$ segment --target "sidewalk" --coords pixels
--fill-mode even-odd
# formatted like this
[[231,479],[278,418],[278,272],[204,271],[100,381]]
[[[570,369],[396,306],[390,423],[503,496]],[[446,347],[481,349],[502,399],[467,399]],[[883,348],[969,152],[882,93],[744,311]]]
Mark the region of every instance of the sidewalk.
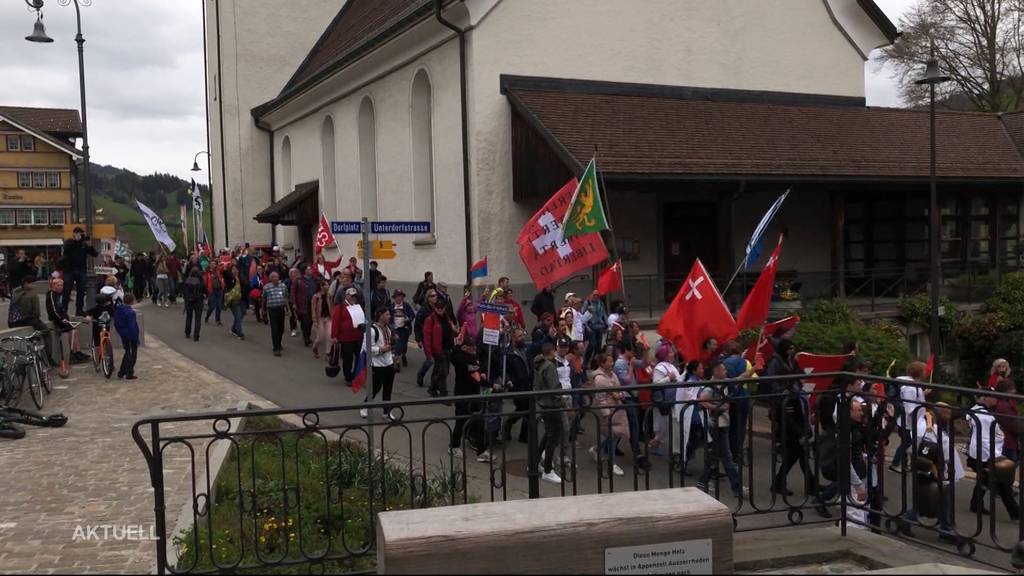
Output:
[[[140,353],[136,381],[106,380],[88,364],[75,366],[70,379],[55,378],[54,394],[48,397],[44,413],[62,412],[70,418],[66,427],[54,429],[30,428],[25,439],[14,441],[0,440],[0,552],[0,573],[150,573],[155,557],[155,543],[123,538],[125,527],[148,538],[152,530],[154,516],[150,477],[143,457],[130,435],[132,423],[149,414],[233,409],[241,402],[266,402],[259,397],[182,356],[151,335]],[[190,493],[187,462],[166,459],[166,474],[169,518],[171,522],[184,503],[179,496]],[[115,526],[122,540],[103,539],[103,525]],[[95,534],[87,530],[97,526]]]

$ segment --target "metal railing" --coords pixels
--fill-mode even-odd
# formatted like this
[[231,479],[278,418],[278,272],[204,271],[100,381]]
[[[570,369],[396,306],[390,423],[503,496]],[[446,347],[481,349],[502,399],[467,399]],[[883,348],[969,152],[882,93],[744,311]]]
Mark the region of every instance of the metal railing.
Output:
[[[798,300],[794,302],[795,306],[809,307],[818,300],[842,297],[846,299],[850,307],[860,312],[871,313],[892,310],[900,297],[926,293],[929,286],[929,272],[927,267],[902,267],[898,268],[879,268],[860,271],[848,271],[841,277],[833,271],[779,271],[772,300],[781,303],[780,291],[795,285]],[[991,295],[997,281],[997,272],[993,265],[944,265],[942,270],[943,278],[943,294],[957,304],[969,305],[981,303]],[[685,275],[641,274],[624,276],[624,285],[632,311],[645,311],[648,318],[655,318],[665,309],[685,279]],[[746,295],[757,281],[760,270],[739,274],[730,288],[723,296],[727,303],[738,309]],[[730,278],[726,276],[712,276],[718,287],[723,289]],[[1013,270],[1006,269],[999,273],[1005,273]]]
[[[990,451],[996,451],[996,426],[1021,422],[1015,414],[982,430],[986,415],[968,409],[980,391],[843,373],[819,376],[856,386],[797,392],[801,385],[792,377],[479,395],[296,410],[283,409],[179,415],[143,419],[133,426],[132,435],[147,461],[154,492],[156,563],[158,573],[210,573],[257,569],[261,572],[304,565],[311,571],[373,572],[375,564],[375,514],[383,510],[554,496],[698,486],[730,507],[738,532],[813,523],[838,523],[844,535],[851,525],[882,530],[1005,569],[1010,549],[1024,538],[1024,522],[997,520],[995,494],[1007,495],[1005,483],[1020,475],[1020,461],[975,465],[981,480],[944,483],[955,476],[963,442],[973,440],[962,428],[968,423],[978,445],[987,437]],[[886,454],[901,436],[892,425],[906,415],[913,422],[933,411],[942,428],[940,443],[944,456],[931,481],[921,472],[922,450],[927,450],[914,425],[902,437],[911,446],[897,473],[886,472]],[[951,419],[943,420],[945,406],[933,400],[906,407],[880,390],[899,386],[926,388],[950,401]],[[551,463],[560,483],[542,482],[542,431],[563,430]],[[957,496],[980,489],[979,481],[988,486],[991,515],[986,523],[982,504],[969,514]],[[362,407],[391,414],[387,418],[362,420],[355,413]],[[941,521],[923,519],[936,512],[921,504],[938,498]],[[854,471],[868,488],[866,501],[858,501]],[[525,444],[510,437],[513,425],[525,426]],[[1014,402],[1024,401],[1024,396],[985,392],[988,396]],[[706,386],[717,394],[702,399],[693,395]],[[727,427],[718,418],[723,406],[731,418]],[[730,486],[729,477],[735,470],[740,486]],[[815,416],[800,412],[813,404]],[[491,458],[473,458],[471,450]],[[1018,503],[1024,488],[1016,487]]]

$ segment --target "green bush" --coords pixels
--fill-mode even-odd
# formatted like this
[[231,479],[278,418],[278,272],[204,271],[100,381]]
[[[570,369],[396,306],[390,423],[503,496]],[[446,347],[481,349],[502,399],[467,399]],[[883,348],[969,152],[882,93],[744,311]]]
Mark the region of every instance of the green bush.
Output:
[[1016,272],[1004,275],[1001,282],[995,290],[992,296],[986,304],[986,310],[993,313],[1002,315],[1007,321],[1011,329],[1017,329],[1024,328],[1024,272]]
[[[898,304],[900,318],[904,323],[917,325],[929,329],[931,325],[931,303],[929,295],[925,293],[912,296],[901,297]],[[940,330],[942,334],[952,334],[960,324],[961,314],[954,303],[949,298],[944,297],[940,299],[940,307],[944,310],[944,314],[940,317]]]
[[757,340],[760,334],[760,330],[756,328],[746,328],[748,329],[741,330],[736,339],[739,344],[745,349],[747,348]]
[[855,321],[854,316],[845,300],[835,299],[831,300],[821,300],[817,302],[811,310],[802,316],[802,320],[809,323],[820,324],[831,326],[840,326],[849,324]]
[[988,312],[980,314],[968,315],[958,328],[955,335],[960,358],[960,380],[971,386],[987,374],[992,362],[997,356],[994,351],[996,342],[1011,332],[1010,321],[1000,312]]
[[869,364],[872,373],[882,375],[894,359],[898,367],[904,366],[911,360],[905,338],[899,328],[887,323],[869,325],[858,321],[832,324],[802,321],[795,332],[794,341],[799,351],[821,354],[841,354],[848,343],[855,342],[859,344],[859,357]]

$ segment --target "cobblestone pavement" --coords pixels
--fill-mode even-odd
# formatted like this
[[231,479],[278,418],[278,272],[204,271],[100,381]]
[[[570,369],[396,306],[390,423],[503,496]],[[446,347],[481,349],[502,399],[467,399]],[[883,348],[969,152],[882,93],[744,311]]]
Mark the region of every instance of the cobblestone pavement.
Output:
[[[175,352],[151,334],[140,352],[136,381],[106,380],[89,365],[76,365],[69,380],[55,379],[55,393],[47,399],[45,413],[62,412],[70,418],[66,427],[54,429],[32,428],[23,440],[0,442],[0,573],[150,573],[155,559],[155,543],[140,538],[150,538],[154,517],[151,485],[145,460],[130,435],[133,422],[151,414],[233,409],[243,402],[263,402],[259,397]],[[184,503],[190,481],[185,461],[166,458],[165,477],[168,487],[168,522],[172,522]],[[184,434],[188,429],[168,427]]]

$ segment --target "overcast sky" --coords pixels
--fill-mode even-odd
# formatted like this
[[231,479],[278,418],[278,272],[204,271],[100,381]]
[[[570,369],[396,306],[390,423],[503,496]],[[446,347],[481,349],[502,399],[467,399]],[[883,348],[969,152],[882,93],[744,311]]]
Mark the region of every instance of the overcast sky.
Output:
[[[205,117],[203,89],[202,0],[96,0],[92,6],[82,8],[91,152],[93,162],[128,168],[140,173],[167,172],[189,179],[193,154],[206,148]],[[74,7],[62,7],[54,0],[46,0],[43,13],[48,35],[56,40],[51,44],[34,44],[23,40],[32,30],[34,15],[21,0],[0,0],[0,71],[0,104],[9,105],[79,108]],[[871,61],[865,66],[867,104],[882,106],[900,106],[899,95],[889,72]],[[916,0],[875,0],[893,22]],[[205,171],[199,175],[205,181]]]

